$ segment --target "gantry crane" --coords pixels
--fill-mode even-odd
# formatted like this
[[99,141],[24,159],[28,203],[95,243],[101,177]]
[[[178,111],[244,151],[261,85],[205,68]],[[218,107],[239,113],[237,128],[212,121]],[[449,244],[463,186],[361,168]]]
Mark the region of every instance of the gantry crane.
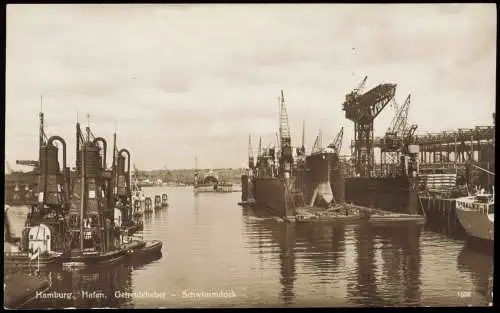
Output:
[[396,84],[380,84],[364,94],[360,94],[364,88],[367,78],[366,76],[361,84],[350,93],[346,95],[346,99],[343,105],[343,109],[346,113],[346,118],[354,122],[355,126],[354,142],[355,166],[356,173],[361,176],[370,176],[374,166],[373,143],[373,128],[374,120],[394,96],[396,88]]

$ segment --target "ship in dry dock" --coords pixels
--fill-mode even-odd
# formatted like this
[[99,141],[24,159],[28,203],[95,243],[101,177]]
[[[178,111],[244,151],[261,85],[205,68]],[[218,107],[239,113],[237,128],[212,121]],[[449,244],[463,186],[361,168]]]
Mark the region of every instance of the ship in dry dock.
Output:
[[[325,149],[322,145],[322,132],[320,131],[314,143],[310,154],[306,156],[304,162],[302,157],[297,161],[296,182],[296,188],[300,191],[304,201],[303,205],[313,207],[318,207],[326,209],[330,208],[335,205],[344,203],[344,170],[341,163],[339,153],[342,144],[343,132],[343,127],[334,139]],[[297,149],[297,154],[300,158],[305,151],[304,142],[301,149]]]
[[294,163],[290,132],[283,91],[281,91],[280,106],[279,145],[278,149],[272,148],[262,149],[261,139],[259,143],[258,155],[255,163],[254,161],[251,144],[251,137],[249,140],[249,168],[247,174],[242,175],[242,203],[255,203],[256,207],[265,209],[280,217],[294,218],[296,205],[295,200],[295,186],[293,182],[293,167]]
[[344,201],[343,188],[343,174],[337,149],[341,142],[344,130],[341,130],[334,141],[324,149],[321,144],[321,134],[317,137],[310,155],[306,155],[304,143],[304,124],[302,134],[302,146],[296,149],[296,156],[294,161],[293,151],[284,96],[282,90],[280,101],[280,122],[277,148],[273,147],[263,148],[260,139],[255,165],[252,150],[251,138],[249,138],[249,172],[242,176],[242,203],[255,204],[256,207],[261,207],[271,211],[275,216],[291,219],[295,217],[297,208],[314,206],[326,209]]
[[[366,93],[362,93],[367,77],[354,91],[347,95],[343,107],[347,118],[355,123],[355,133],[351,160],[340,157],[341,143],[343,129],[332,144],[324,150],[321,145],[321,134],[317,138],[310,155],[305,155],[304,142],[301,148],[297,148],[297,159],[295,163],[293,159],[286,111],[282,94],[280,114],[280,149],[278,157],[278,166],[274,165],[274,150],[270,149],[258,155],[257,164],[253,166],[253,158],[249,158],[249,173],[242,177],[242,186],[248,186],[242,194],[243,203],[252,202],[270,207],[281,216],[285,216],[284,211],[291,215],[298,206],[330,208],[338,204],[348,203],[363,208],[382,210],[415,216],[420,214],[418,199],[418,186],[419,182],[417,161],[419,146],[415,144],[414,135],[417,125],[407,125],[407,118],[410,100],[410,95],[402,106],[398,106],[394,99],[397,84],[386,83],[378,85]],[[392,158],[390,162],[386,162],[384,166],[375,167],[373,129],[374,119],[393,100],[397,113],[383,141],[382,158]],[[282,169],[288,165],[282,161],[288,161],[291,170],[274,172],[274,168]],[[283,187],[284,178],[279,175],[288,175],[288,188]],[[290,146],[289,155],[286,155],[288,145]]]

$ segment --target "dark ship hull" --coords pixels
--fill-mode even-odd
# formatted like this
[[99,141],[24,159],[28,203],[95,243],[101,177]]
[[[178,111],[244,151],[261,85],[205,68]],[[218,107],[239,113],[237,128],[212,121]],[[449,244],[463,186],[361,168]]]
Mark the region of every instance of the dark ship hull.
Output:
[[242,203],[240,204],[251,204],[255,203],[254,193],[253,188],[253,182],[251,177],[247,175],[242,175],[241,178],[241,193],[242,191],[241,197]]
[[344,179],[343,170],[339,161],[336,153],[328,151],[312,154],[306,157],[305,162],[305,169],[297,171],[296,178],[296,182],[297,190],[302,193],[304,202],[303,205],[325,207],[335,203],[343,203],[345,199],[344,188],[345,183]]
[[282,178],[255,178],[252,182],[252,188],[256,206],[263,208],[280,217],[290,217],[295,216],[295,207],[292,194],[292,183],[286,183]]
[[304,196],[304,199],[308,205],[314,205],[322,207],[326,207],[333,202],[337,202],[343,198],[339,196],[335,197],[335,194],[338,194],[338,184],[331,180],[336,179],[336,175],[332,175],[332,171],[338,166],[338,159],[335,153],[327,151],[323,152],[312,154],[306,157],[305,167],[306,167],[304,184],[302,188]]
[[114,264],[120,262],[123,258],[127,256],[127,250],[123,249],[119,249],[111,251],[102,253],[94,252],[90,252],[82,254],[78,253],[71,255],[64,261],[63,266],[69,267],[73,266],[77,267],[88,266],[100,266]]
[[346,201],[358,205],[377,208],[399,213],[417,214],[419,212],[418,207],[417,178],[400,177],[378,177],[374,178],[360,177],[350,177],[345,179],[345,195]]

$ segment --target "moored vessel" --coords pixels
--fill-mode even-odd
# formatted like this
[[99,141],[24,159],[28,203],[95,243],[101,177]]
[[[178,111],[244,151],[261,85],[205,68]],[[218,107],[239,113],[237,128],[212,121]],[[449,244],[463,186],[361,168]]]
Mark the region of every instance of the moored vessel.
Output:
[[[4,213],[6,237],[6,243],[11,243],[9,251],[4,251],[4,266],[30,266],[40,267],[59,264],[68,251],[69,245],[67,233],[69,229],[69,220],[67,216],[69,205],[69,188],[70,180],[69,169],[66,163],[66,143],[63,138],[56,136],[47,137],[44,128],[44,115],[40,112],[39,155],[36,190],[36,200],[30,204],[30,210],[26,217],[20,239],[18,243],[11,240],[10,221],[6,211],[9,207],[5,206]],[[63,163],[61,168],[58,159],[58,147],[54,144],[57,140],[62,146]]]
[[[70,212],[71,229],[70,236],[71,243],[70,252],[63,265],[80,266],[96,266],[117,263],[126,255],[127,250],[123,249],[120,244],[122,226],[127,226],[120,222],[129,220],[132,210],[132,205],[126,200],[130,196],[127,192],[128,187],[126,175],[120,175],[117,164],[124,164],[124,159],[120,150],[116,159],[116,135],[113,150],[113,168],[111,172],[106,171],[106,141],[101,137],[95,137],[87,126],[85,135],[81,132],[80,124],[77,123],[77,139],[76,152],[77,174],[73,183],[73,191]],[[130,165],[130,156],[128,152],[128,163]],[[103,146],[98,145],[99,141]]]
[[[196,164],[195,166],[194,181],[193,190],[195,194],[200,193],[210,193],[214,192],[218,193],[233,192],[233,185],[232,183],[220,180],[217,174],[212,170],[207,173],[201,178]],[[197,163],[197,160],[194,162]]]
[[477,193],[477,194],[465,197],[457,198],[456,201],[456,210],[459,221],[469,236],[476,239],[493,242],[494,238],[494,193],[489,194],[482,192]]
[[260,139],[256,163],[253,163],[253,155],[249,141],[249,173],[242,176],[242,199],[243,203],[254,203],[256,208],[262,208],[269,211],[276,216],[291,220],[295,220],[295,189],[293,173],[292,174],[294,161],[291,142],[291,138],[283,91],[281,91],[279,116],[280,120],[278,140],[278,149],[271,147],[262,150],[262,141]]

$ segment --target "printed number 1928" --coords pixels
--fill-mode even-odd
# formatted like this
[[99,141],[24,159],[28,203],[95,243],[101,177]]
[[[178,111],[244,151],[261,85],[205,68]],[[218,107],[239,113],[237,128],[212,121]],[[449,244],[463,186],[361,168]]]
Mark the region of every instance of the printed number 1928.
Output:
[[458,291],[458,297],[463,298],[468,298],[472,296],[472,293],[469,291]]

